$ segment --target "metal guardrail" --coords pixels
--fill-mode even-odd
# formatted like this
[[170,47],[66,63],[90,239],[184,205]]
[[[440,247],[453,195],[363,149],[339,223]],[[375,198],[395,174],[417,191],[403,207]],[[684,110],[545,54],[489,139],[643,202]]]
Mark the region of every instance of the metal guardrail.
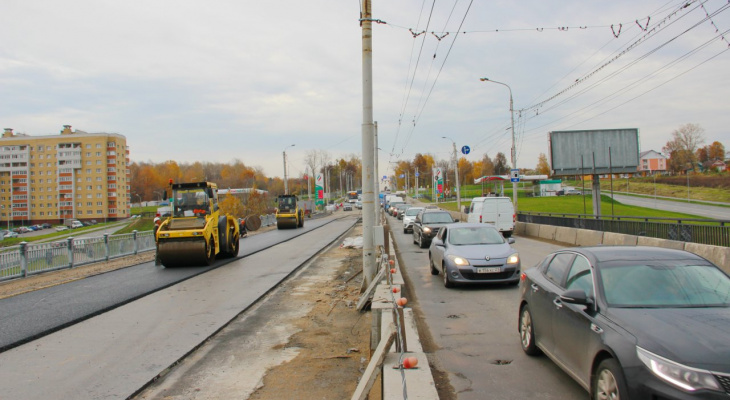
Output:
[[576,228],[650,237],[725,247],[730,247],[730,221],[726,220],[692,219],[682,219],[655,217],[623,216],[606,216],[596,217],[592,215],[575,214],[530,213],[519,212],[517,216],[518,221],[522,222]]
[[41,243],[27,243],[23,242],[18,245],[4,248],[0,251],[0,281],[23,277],[49,271],[72,268],[92,263],[140,253],[156,249],[153,230],[140,232],[134,231],[132,233],[115,235],[106,234],[100,237],[85,238],[75,239],[71,237],[60,241]]

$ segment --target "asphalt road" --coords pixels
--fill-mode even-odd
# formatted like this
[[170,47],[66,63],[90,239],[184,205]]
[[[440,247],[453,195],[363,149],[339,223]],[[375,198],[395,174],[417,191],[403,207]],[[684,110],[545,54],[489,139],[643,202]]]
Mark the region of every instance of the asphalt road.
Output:
[[[355,224],[356,215],[338,219],[330,218],[305,222],[305,230],[274,231],[251,237],[262,236],[258,244],[286,241],[251,255],[235,259],[221,268],[216,268],[74,325],[0,354],[0,399],[126,399],[184,357],[254,303]],[[37,307],[48,308],[56,306],[41,295]],[[140,282],[125,282],[118,276],[112,279],[119,286],[134,286]],[[96,287],[99,281],[88,281],[82,287]],[[61,285],[71,292],[80,287]],[[148,278],[163,272],[158,267]],[[253,243],[248,245],[249,252],[255,252]],[[62,304],[57,308],[73,308]]]
[[[428,249],[421,249],[413,243],[412,234],[403,234],[401,221],[388,217],[399,258],[400,266],[409,282],[406,295],[416,297],[416,310],[421,313],[436,347],[430,360],[435,363],[438,369],[446,372],[459,399],[510,399],[583,400],[588,398],[588,393],[546,357],[531,357],[524,354],[520,346],[518,330],[518,316],[519,294],[518,287],[501,285],[495,286],[485,285],[447,289],[443,285],[442,275],[432,276],[428,264]],[[516,236],[515,247],[520,253],[523,270],[534,266],[546,255],[560,246]]]
[[[170,269],[155,265],[151,262],[117,270],[61,285],[27,293],[0,300],[0,352],[74,324],[195,276],[206,272],[316,229],[334,220],[330,218],[307,220],[303,229],[279,230],[243,238],[239,257],[233,260],[219,260],[209,267],[174,268]],[[98,236],[104,233],[98,231],[89,235]]]
[[617,194],[614,194],[614,199],[624,204],[662,210],[702,216],[708,218],[726,220],[730,220],[730,207],[724,207],[665,200],[646,197],[629,196]]

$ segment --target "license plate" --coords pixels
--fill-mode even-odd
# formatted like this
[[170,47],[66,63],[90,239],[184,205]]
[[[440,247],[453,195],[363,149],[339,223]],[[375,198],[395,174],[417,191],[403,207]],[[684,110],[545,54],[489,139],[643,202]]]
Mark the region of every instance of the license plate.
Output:
[[501,272],[501,268],[499,267],[483,267],[479,268],[476,268],[476,272],[479,273],[497,273]]

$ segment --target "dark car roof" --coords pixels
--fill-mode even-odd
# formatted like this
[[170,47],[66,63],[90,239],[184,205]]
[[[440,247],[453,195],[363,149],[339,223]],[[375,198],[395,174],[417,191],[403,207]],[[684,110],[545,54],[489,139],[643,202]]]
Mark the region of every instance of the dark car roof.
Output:
[[686,251],[648,246],[595,246],[593,247],[579,247],[562,250],[560,251],[571,251],[579,253],[596,262],[615,261],[646,260],[677,260],[681,259],[703,261],[707,260],[695,254]]

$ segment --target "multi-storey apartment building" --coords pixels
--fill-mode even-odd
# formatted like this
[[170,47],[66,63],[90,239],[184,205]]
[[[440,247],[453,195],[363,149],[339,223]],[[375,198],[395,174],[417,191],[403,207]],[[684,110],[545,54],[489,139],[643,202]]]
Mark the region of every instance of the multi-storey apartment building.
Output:
[[124,135],[108,133],[89,133],[78,130],[72,131],[70,125],[65,125],[59,135],[33,136],[22,134],[15,134],[12,129],[6,128],[0,139],[0,226],[12,226],[43,223],[61,223],[70,218],[101,221],[125,218],[130,215],[130,193],[129,151]]
[[667,157],[660,153],[653,150],[643,151],[639,156],[640,160],[640,164],[637,169],[640,173],[652,175],[653,174],[659,174],[666,173],[667,169]]

